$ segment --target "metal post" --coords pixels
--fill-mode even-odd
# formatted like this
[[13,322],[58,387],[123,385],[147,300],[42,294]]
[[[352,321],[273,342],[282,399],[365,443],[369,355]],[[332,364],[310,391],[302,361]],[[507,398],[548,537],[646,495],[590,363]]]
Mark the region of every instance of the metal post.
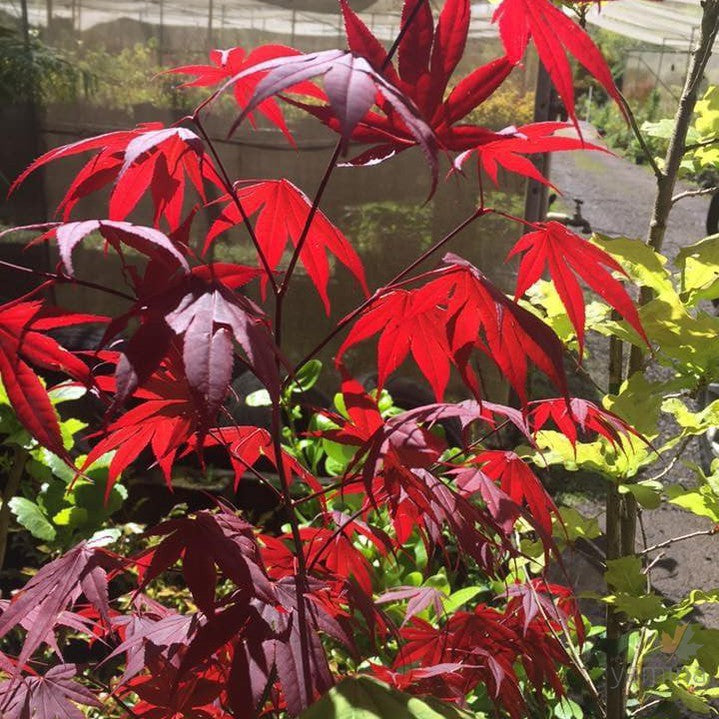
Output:
[[[550,77],[543,64],[539,63],[535,95],[534,122],[543,122],[551,120],[553,88]],[[529,178],[526,189],[524,217],[528,222],[538,222],[544,220],[546,215],[548,194],[546,185],[535,180]],[[549,154],[540,154],[532,156],[532,161],[542,175],[547,177],[549,172]],[[526,231],[531,231],[528,227]]]
[[26,50],[29,50],[30,44],[29,22],[28,7],[27,0],[21,0],[21,16],[22,34],[25,47]]
[[296,8],[292,8],[291,25],[291,34],[290,47],[294,47],[295,43],[296,29]]
[[163,66],[164,46],[164,0],[159,0],[159,17],[158,40],[158,65]]
[[663,68],[664,54],[666,42],[666,38],[662,38],[662,41],[658,66],[657,71],[657,77],[660,82],[661,80],[661,73]]
[[46,22],[47,28],[51,28],[50,27],[52,23],[53,11],[53,0],[46,0]]
[[588,124],[591,118],[591,114],[593,94],[593,85],[590,84],[588,89],[586,111],[585,116],[585,120]]

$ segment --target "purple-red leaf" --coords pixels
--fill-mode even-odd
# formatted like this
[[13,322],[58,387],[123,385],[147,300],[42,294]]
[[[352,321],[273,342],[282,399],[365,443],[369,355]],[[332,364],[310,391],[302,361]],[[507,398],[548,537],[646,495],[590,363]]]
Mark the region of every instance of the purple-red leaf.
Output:
[[[423,150],[429,162],[432,174],[432,192],[436,185],[438,172],[436,143],[434,133],[412,101],[373,68],[365,58],[340,50],[328,50],[296,56],[283,57],[260,63],[242,71],[229,80],[217,91],[218,95],[240,80],[261,71],[268,73],[257,85],[253,94],[244,110],[231,128],[231,133],[247,115],[268,99],[303,81],[323,75],[325,82],[325,90],[335,117],[339,123],[339,130],[344,142],[352,135],[354,129],[373,104],[377,91],[399,116],[413,139]],[[350,92],[350,87],[354,87],[358,92]]]
[[189,272],[189,267],[184,256],[167,236],[157,229],[135,225],[127,222],[108,220],[88,220],[61,224],[52,228],[32,242],[37,242],[48,239],[54,236],[57,241],[62,262],[68,275],[74,276],[72,254],[76,246],[90,234],[97,232],[120,254],[122,243],[170,268],[181,267],[185,273]]
[[93,585],[88,598],[100,612],[106,612],[106,576],[96,571],[111,558],[100,550],[92,549],[83,541],[70,551],[42,567],[38,572],[13,598],[0,617],[0,638],[22,622],[29,612],[37,611],[37,619],[27,631],[22,649],[18,657],[18,666],[23,667],[35,651],[44,641],[65,611],[76,601],[89,582]]
[[61,664],[50,668],[43,676],[27,676],[17,680],[13,679],[0,683],[0,715],[5,719],[83,719],[85,715],[78,706],[101,708],[101,704],[92,692],[74,679],[77,667],[73,664]]

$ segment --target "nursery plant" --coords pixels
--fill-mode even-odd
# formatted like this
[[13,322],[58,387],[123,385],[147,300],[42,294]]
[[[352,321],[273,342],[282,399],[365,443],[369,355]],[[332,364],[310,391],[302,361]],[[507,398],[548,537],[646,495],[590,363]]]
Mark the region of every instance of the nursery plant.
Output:
[[[171,70],[209,94],[193,113],[174,125],[147,124],[56,147],[32,163],[15,184],[54,161],[87,156],[59,205],[59,220],[21,228],[58,247],[58,266],[52,273],[3,263],[6,272],[34,272],[37,288],[0,306],[0,377],[21,432],[14,434],[13,500],[7,487],[2,500],[22,524],[32,508],[58,536],[44,498],[20,493],[27,456],[43,459],[65,485],[69,517],[81,488],[101,484],[107,504],[97,518],[105,520],[122,472],[158,466],[171,487],[176,466],[191,460],[203,467],[220,457],[233,470],[235,489],[250,481],[274,494],[276,522],[255,524],[220,497],[210,509],[168,517],[127,548],[83,525],[66,532],[49,560],[1,607],[0,715],[9,719],[68,719],[87,716],[205,719],[296,716],[314,717],[651,716],[673,700],[710,713],[718,659],[715,630],[684,621],[695,605],[717,600],[716,592],[696,592],[677,605],[652,592],[652,547],[634,547],[640,506],[650,510],[666,499],[717,522],[717,471],[689,489],[663,487],[661,477],[640,475],[647,464],[679,461],[682,446],[718,418],[714,406],[697,414],[681,400],[717,373],[716,343],[691,344],[716,332],[717,321],[696,303],[718,291],[716,281],[692,293],[698,270],[716,267],[709,255],[688,252],[679,285],[658,254],[699,82],[719,25],[719,1],[704,0],[704,24],[663,169],[653,160],[659,195],[649,246],[638,240],[585,239],[556,222],[529,224],[486,202],[484,186],[513,173],[548,184],[529,158],[538,152],[603,151],[583,138],[575,111],[571,61],[581,62],[639,131],[600,53],[566,7],[544,0],[502,0],[494,15],[505,54],[459,79],[454,76],[470,31],[470,0],[447,0],[436,18],[428,0],[405,0],[398,37],[386,48],[342,0],[347,47],[308,53],[280,46],[212,51],[208,63]],[[385,285],[370,289],[354,245],[321,209],[326,189],[402,152],[421,152],[426,159],[428,196],[447,172],[475,192],[477,205]],[[283,106],[303,109],[338,136],[323,174],[307,193],[282,177],[261,180],[238,177],[224,164],[205,126],[206,114],[227,94],[237,101],[237,118],[228,131],[263,118],[295,143]],[[558,507],[541,482],[548,466],[591,469],[608,490],[606,555],[598,558],[609,589],[596,600],[607,609],[607,628],[583,618],[563,567],[562,550],[580,539],[593,546],[600,528],[573,509]],[[567,108],[569,122],[531,123],[494,132],[466,121],[521,64],[531,42]],[[301,265],[329,314],[333,313],[329,276],[342,264],[357,285],[357,303],[305,357],[298,357],[283,335],[287,294]],[[519,259],[515,291],[508,297],[484,271],[452,253],[452,239],[493,214],[514,220],[524,233],[509,254]],[[582,360],[587,330],[613,335],[610,395],[602,402],[571,396],[564,368]],[[95,398],[105,417],[83,433],[90,451],[74,452],[42,374],[52,373]],[[75,274],[72,252],[92,234],[120,257],[124,290]],[[80,314],[50,303],[50,288],[69,283],[116,296],[125,309],[113,317]],[[415,363],[436,401],[410,409],[397,407],[385,387],[405,361]],[[314,355],[332,345],[338,392],[330,408],[299,403],[323,369]],[[62,346],[55,330],[91,322],[106,326],[101,348],[76,353]],[[253,265],[208,261],[208,249],[229,230],[255,250]],[[512,405],[487,400],[479,362],[493,362],[517,399]],[[358,381],[351,348],[376,343],[376,388]],[[228,407],[228,399],[269,408],[268,426],[238,425]],[[650,350],[676,373],[668,384],[648,385],[640,371]],[[679,434],[660,447],[649,419],[663,410],[676,416]],[[674,647],[673,664],[655,677],[642,669],[656,647]],[[99,191],[107,194],[106,217],[77,217],[82,199]],[[233,381],[241,371],[253,374],[261,389],[234,399]],[[555,395],[536,400],[528,388],[532,373],[545,375]],[[143,198],[154,208],[149,227],[131,221]],[[465,399],[450,401],[446,390],[453,372],[465,388]],[[198,231],[192,220],[202,208],[214,213],[209,232]],[[76,662],[65,659],[68,636],[88,649]],[[633,346],[627,377],[619,340]],[[629,279],[642,288],[635,303]]]

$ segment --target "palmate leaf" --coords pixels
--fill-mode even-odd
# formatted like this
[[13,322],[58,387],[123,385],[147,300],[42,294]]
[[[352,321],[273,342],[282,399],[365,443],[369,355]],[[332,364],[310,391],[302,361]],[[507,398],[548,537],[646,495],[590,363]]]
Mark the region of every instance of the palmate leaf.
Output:
[[101,703],[93,693],[82,684],[74,680],[77,670],[75,664],[62,664],[51,667],[43,676],[27,676],[18,681],[8,680],[0,684],[0,713],[4,719],[83,719],[85,715],[78,706],[101,708]]
[[510,62],[516,64],[521,62],[531,37],[541,61],[547,70],[562,100],[573,123],[578,127],[578,120],[575,109],[574,86],[571,67],[566,53],[572,54],[602,86],[610,97],[616,101],[624,113],[623,102],[606,61],[586,32],[582,29],[549,0],[503,0],[493,15],[493,21],[498,23],[500,36]]
[[583,352],[584,342],[585,302],[576,276],[581,277],[587,285],[599,295],[627,321],[648,344],[648,340],[641,324],[638,312],[631,298],[620,282],[612,276],[611,271],[627,275],[617,261],[605,251],[569,230],[562,224],[553,221],[537,225],[536,231],[527,233],[517,242],[509,253],[508,259],[523,252],[516,285],[515,298],[521,297],[547,270],[565,307],[578,339],[580,360]]
[[355,344],[379,332],[380,336],[377,349],[378,361],[378,387],[382,389],[388,376],[399,367],[410,353],[434,390],[437,400],[441,401],[449,379],[450,371],[450,349],[446,325],[449,318],[440,304],[442,298],[435,295],[431,290],[397,290],[384,295],[372,305],[370,310],[362,315],[355,324],[337,353],[339,361],[346,351]]
[[546,538],[552,537],[552,515],[559,518],[559,512],[552,498],[545,489],[536,475],[524,461],[513,451],[487,450],[478,454],[473,460],[491,479],[498,481],[501,488],[511,499],[518,506],[526,505],[531,515]]
[[[184,83],[179,87],[204,87],[216,85],[226,81],[249,67],[275,58],[300,55],[299,51],[292,48],[279,45],[265,45],[255,49],[248,53],[242,47],[236,47],[226,50],[213,50],[209,53],[210,65],[190,65],[174,68],[166,72],[172,74],[195,75],[194,79]],[[270,98],[257,105],[257,111],[264,116],[283,133],[290,143],[294,145],[294,140],[286,124],[279,105],[274,99]],[[245,107],[262,75],[258,73],[233,84],[233,93],[240,110]],[[287,90],[302,95],[317,96],[321,94],[315,85],[309,82],[305,82]],[[248,118],[254,127],[255,123],[254,113],[249,113]]]
[[[415,14],[416,2],[408,0],[404,2],[401,24],[407,28],[398,47],[398,70],[387,59],[387,53],[368,28],[343,0],[342,7],[348,44],[351,51],[364,57],[406,96],[412,100],[434,132],[440,146],[448,150],[461,151],[497,137],[496,133],[476,126],[457,124],[494,92],[507,77],[514,65],[505,58],[498,58],[480,67],[458,82],[448,95],[447,89],[465,46],[469,29],[470,13],[470,0],[446,0],[435,28],[430,3],[423,3]],[[355,131],[353,139],[374,146],[352,160],[351,164],[371,164],[417,144],[400,116],[387,103],[380,103],[382,114],[369,113]],[[340,129],[338,123],[320,107],[303,104],[303,108],[336,130]],[[409,16],[415,13],[411,23]]]
[[[180,448],[194,439],[199,415],[195,408],[196,404],[177,360],[163,362],[142,384],[141,388],[128,393],[141,402],[107,425],[103,430],[99,440],[90,451],[80,471],[84,471],[107,452],[115,451],[109,466],[106,493],[107,498],[119,476],[140,454],[145,448],[149,447],[169,484],[172,465]],[[101,390],[108,392],[116,392],[117,384],[113,377],[101,376],[96,379]],[[116,362],[118,355],[103,355],[103,359]]]
[[80,324],[106,321],[105,317],[67,313],[43,306],[42,302],[34,300],[26,302],[10,302],[0,307],[0,378],[18,419],[27,430],[40,444],[59,456],[67,458],[56,413],[45,388],[32,367],[37,367],[55,372],[62,372],[89,387],[95,383],[87,365],[43,332],[56,328]]
[[[278,351],[270,334],[267,321],[259,307],[235,290],[258,274],[254,268],[227,264],[198,266],[186,275],[168,275],[165,269],[151,263],[142,279],[135,278],[138,300],[129,311],[114,320],[110,334],[115,335],[125,329],[131,320],[140,319],[140,326],[127,343],[116,367],[114,408],[120,405],[166,360],[174,364],[174,371],[184,378],[194,398],[194,414],[199,421],[198,431],[213,425],[215,415],[228,391],[235,357],[235,344],[242,349],[244,362],[262,382],[273,399],[279,394]],[[171,354],[178,353],[182,358],[181,367]]]
[[479,169],[483,170],[497,186],[499,168],[537,181],[549,186],[554,187],[548,179],[541,174],[528,156],[543,153],[583,150],[593,150],[607,152],[606,148],[586,142],[583,138],[566,134],[567,130],[575,128],[570,124],[559,122],[538,122],[517,127],[509,127],[486,141],[462,153],[455,158],[454,165],[455,169],[461,169],[469,158],[476,154]]
[[[31,241],[30,246],[53,238],[57,241],[60,257],[66,273],[71,277],[75,276],[72,255],[77,245],[90,235],[96,232],[121,255],[121,244],[126,245],[156,261],[171,270],[180,267],[185,272],[189,272],[187,261],[181,252],[171,239],[157,229],[132,224],[124,221],[104,220],[87,220],[76,222],[55,224],[40,236]],[[13,228],[13,231],[40,228],[45,229],[46,225]]]
[[215,610],[216,567],[241,590],[247,593],[247,599],[254,597],[270,602],[275,601],[275,592],[264,571],[252,526],[234,514],[225,506],[220,503],[218,512],[201,511],[190,518],[176,519],[165,521],[150,531],[149,535],[163,537],[162,541],[142,556],[142,586],[146,585],[182,558],[183,575],[198,607],[209,617]]
[[83,198],[111,184],[109,214],[110,220],[124,220],[135,207],[144,193],[150,188],[154,207],[154,225],[163,217],[172,232],[181,226],[186,180],[190,181],[202,200],[206,200],[205,181],[221,187],[222,183],[199,137],[189,129],[178,127],[165,128],[161,123],[140,124],[135,130],[109,133],[53,149],[35,160],[15,181],[11,187],[11,192],[33,172],[49,162],[93,150],[100,150],[77,174],[58,208],[66,222],[77,203]]
[[336,362],[340,364],[344,353],[356,343],[379,333],[378,354],[379,378],[383,379],[403,362],[410,351],[439,399],[446,385],[451,362],[457,366],[469,388],[478,395],[479,387],[469,363],[471,352],[476,348],[488,355],[497,365],[525,403],[527,398],[526,385],[529,362],[533,363],[548,376],[558,389],[566,393],[566,382],[563,366],[563,348],[560,341],[547,325],[504,295],[478,270],[469,263],[449,253],[444,259],[446,267],[433,273],[431,280],[417,289],[394,291],[380,298],[361,314],[337,353]]
[[[525,625],[524,613],[511,606],[501,611],[479,603],[472,612],[458,611],[451,615],[443,626],[437,627],[417,618],[399,630],[404,642],[394,666],[395,672],[381,672],[397,688],[458,702],[477,685],[486,685],[490,698],[514,719],[525,717],[529,712],[520,685],[518,670],[520,663],[532,687],[539,692],[548,686],[560,694],[564,691],[556,669],[569,660],[554,630],[541,618],[537,617]],[[415,667],[429,669],[425,676],[417,675]]]
[[341,50],[327,50],[298,56],[282,57],[260,63],[242,71],[229,80],[217,91],[216,96],[225,91],[241,80],[258,72],[267,72],[266,76],[258,83],[245,108],[231,128],[231,134],[245,117],[265,101],[304,81],[321,76],[324,78],[324,89],[335,117],[339,123],[339,130],[345,149],[354,129],[375,103],[379,94],[401,119],[416,144],[422,148],[428,160],[432,175],[432,193],[436,187],[438,175],[437,148],[434,133],[412,101],[382,75],[363,57]]
[[110,618],[107,591],[107,577],[104,567],[117,566],[114,557],[102,550],[90,547],[85,542],[81,542],[67,553],[43,566],[13,599],[0,616],[0,639],[16,626],[21,626],[31,612],[35,612],[36,619],[27,630],[22,649],[17,659],[19,669],[23,667],[40,645],[48,640],[53,628],[62,623],[67,609],[84,593],[86,598],[104,618]]
[[579,398],[553,398],[530,402],[527,408],[527,418],[530,429],[535,434],[545,428],[555,427],[574,445],[581,439],[599,435],[607,439],[612,446],[621,448],[625,442],[629,445],[632,436],[646,442],[634,428],[618,416],[597,406],[592,402]]
[[[255,234],[271,271],[279,266],[289,240],[296,247],[308,219],[312,204],[305,194],[289,181],[283,179],[264,181],[248,185],[239,185],[236,190],[237,198],[247,216],[257,215]],[[368,292],[363,265],[359,256],[345,236],[318,210],[314,217],[299,258],[316,288],[328,313],[330,305],[327,289],[330,273],[327,251],[332,254],[356,277],[366,295]],[[232,228],[243,224],[243,218],[235,200],[226,196],[220,201],[228,201],[219,217],[210,228],[205,241],[205,252],[218,236]],[[268,278],[262,277],[262,288],[266,286]]]

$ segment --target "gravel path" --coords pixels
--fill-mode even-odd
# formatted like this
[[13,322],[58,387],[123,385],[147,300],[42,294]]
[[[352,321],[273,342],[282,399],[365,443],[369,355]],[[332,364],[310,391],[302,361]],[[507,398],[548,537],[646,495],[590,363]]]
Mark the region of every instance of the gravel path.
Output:
[[[645,237],[655,193],[655,181],[650,169],[645,166],[638,166],[618,157],[598,152],[575,152],[555,155],[552,160],[551,176],[553,183],[565,193],[553,206],[553,210],[574,213],[573,197],[584,199],[583,214],[596,231],[612,236]],[[719,538],[700,537],[675,544],[668,548],[653,574],[656,588],[672,600],[677,600],[694,588],[712,589],[719,588],[719,561],[715,561],[719,544]],[[680,248],[705,236],[704,226],[709,199],[705,197],[686,198],[675,205],[670,218],[663,252],[671,261]],[[671,537],[710,527],[710,522],[667,505],[658,510],[644,513],[648,544],[653,545]],[[671,483],[691,481],[692,472],[679,463],[665,480]],[[702,611],[704,622],[719,627],[719,606],[709,606]],[[606,342],[594,345],[594,362],[606,367]],[[685,455],[687,460],[698,461],[698,446],[690,446]],[[602,143],[590,125],[583,130],[589,141]],[[661,376],[662,368],[650,367],[647,374],[654,377]],[[588,508],[596,515],[602,514],[602,507],[596,506]],[[588,572],[585,566],[578,571],[586,579]],[[677,191],[691,187],[682,185]]]

